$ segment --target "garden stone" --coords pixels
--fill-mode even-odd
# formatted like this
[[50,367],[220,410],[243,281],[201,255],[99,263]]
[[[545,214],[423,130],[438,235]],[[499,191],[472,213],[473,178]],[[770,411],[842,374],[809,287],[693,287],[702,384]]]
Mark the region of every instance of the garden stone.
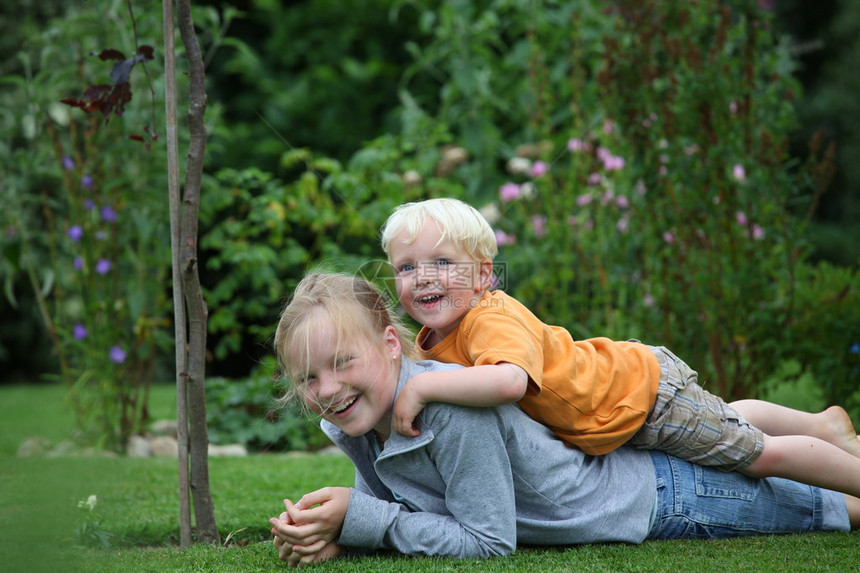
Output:
[[19,447],[17,451],[17,457],[28,457],[45,455],[51,449],[51,442],[45,438],[38,436],[26,438]]
[[153,456],[166,457],[178,457],[178,443],[175,438],[168,436],[153,436],[148,440],[151,453]]
[[126,447],[126,456],[137,458],[144,457],[148,457],[152,454],[148,440],[142,436],[138,435],[132,435],[128,440]]
[[247,449],[242,444],[234,444],[218,445],[210,444],[208,450],[209,457],[244,457],[248,455]]

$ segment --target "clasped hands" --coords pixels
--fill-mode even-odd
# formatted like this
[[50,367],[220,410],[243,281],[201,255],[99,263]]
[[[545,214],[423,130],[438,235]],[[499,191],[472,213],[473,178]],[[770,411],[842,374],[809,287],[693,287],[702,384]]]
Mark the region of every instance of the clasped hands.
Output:
[[343,550],[334,540],[339,536],[345,517],[350,495],[350,489],[343,487],[328,487],[305,494],[295,505],[288,499],[284,500],[286,511],[282,512],[278,518],[272,518],[268,521],[272,526],[273,542],[278,551],[279,558],[293,567],[297,567],[327,560],[340,555]]

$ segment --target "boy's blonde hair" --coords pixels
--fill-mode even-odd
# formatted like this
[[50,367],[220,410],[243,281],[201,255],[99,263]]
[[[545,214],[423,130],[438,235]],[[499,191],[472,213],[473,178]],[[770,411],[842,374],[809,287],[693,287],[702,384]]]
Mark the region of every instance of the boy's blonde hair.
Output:
[[381,229],[381,241],[384,252],[390,257],[390,248],[393,238],[402,232],[406,233],[410,244],[414,241],[428,219],[435,221],[441,232],[440,241],[450,240],[460,245],[476,262],[493,261],[498,252],[498,248],[494,232],[484,217],[473,207],[459,200],[451,198],[436,198],[423,201],[403,204],[396,208]]
[[400,340],[403,355],[412,358],[414,354],[412,334],[392,310],[385,296],[367,280],[349,274],[316,272],[307,275],[296,288],[291,299],[282,311],[274,338],[274,346],[286,387],[285,393],[279,401],[283,406],[300,396],[296,381],[305,379],[308,375],[311,335],[322,323],[327,322],[334,326],[339,349],[343,341],[365,340],[371,345],[380,346],[385,329],[389,326],[394,326]]

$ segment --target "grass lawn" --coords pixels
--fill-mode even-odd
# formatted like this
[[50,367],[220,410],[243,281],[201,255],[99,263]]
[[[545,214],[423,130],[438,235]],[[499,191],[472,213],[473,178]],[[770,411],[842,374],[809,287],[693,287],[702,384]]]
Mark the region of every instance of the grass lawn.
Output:
[[[24,437],[39,435],[55,442],[70,434],[74,422],[63,400],[63,389],[56,387],[0,387],[0,570],[9,572],[58,571],[112,572],[217,571],[270,571],[287,569],[278,559],[268,538],[267,518],[281,511],[281,500],[326,485],[351,485],[352,469],[346,457],[286,454],[210,459],[210,476],[217,521],[223,537],[231,536],[228,547],[197,546],[185,551],[178,550],[177,464],[175,459],[77,458],[16,458],[15,453]],[[521,548],[513,556],[486,560],[411,558],[393,555],[329,562],[321,567],[332,572],[401,571],[417,572],[508,571],[667,571],[860,571],[860,532],[849,534],[816,534],[717,541],[649,542],[639,546],[611,544],[552,549]],[[102,517],[99,528],[111,534],[112,550],[82,548],[74,543],[76,527],[81,523],[77,502],[94,493],[99,497],[96,510]],[[152,407],[155,417],[168,417],[175,411],[173,387],[160,387],[153,394]]]

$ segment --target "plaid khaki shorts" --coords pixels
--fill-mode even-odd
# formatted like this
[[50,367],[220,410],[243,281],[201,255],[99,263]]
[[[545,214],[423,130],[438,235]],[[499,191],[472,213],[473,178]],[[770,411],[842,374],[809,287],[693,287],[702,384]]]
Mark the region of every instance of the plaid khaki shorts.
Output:
[[643,427],[628,441],[628,445],[641,449],[653,449],[662,451],[700,465],[713,467],[725,471],[732,471],[745,468],[758,458],[764,448],[762,431],[750,424],[721,398],[706,391],[698,383],[698,373],[664,347],[651,347],[660,364],[661,374],[657,399]]

